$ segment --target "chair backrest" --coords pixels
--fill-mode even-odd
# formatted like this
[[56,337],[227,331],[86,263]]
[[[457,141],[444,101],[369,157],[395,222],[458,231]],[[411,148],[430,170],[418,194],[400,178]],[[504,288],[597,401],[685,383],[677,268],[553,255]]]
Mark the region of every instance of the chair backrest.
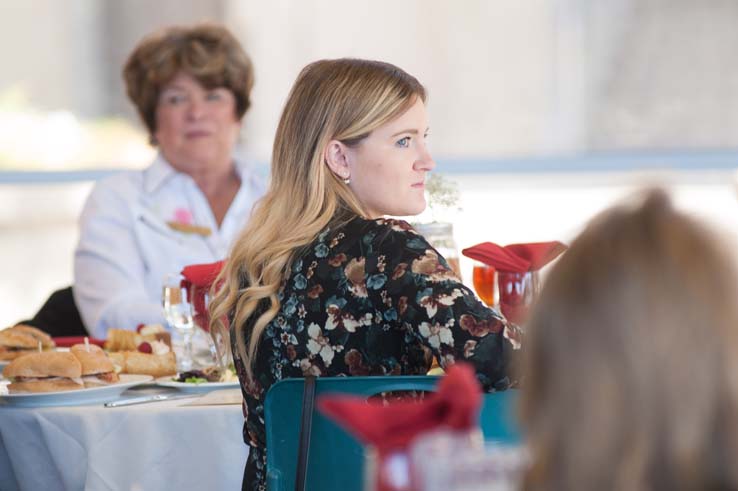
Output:
[[[295,480],[302,395],[304,379],[295,378],[281,381],[273,385],[267,394],[264,406],[267,448],[267,490],[272,491],[293,491]],[[306,483],[306,489],[323,491],[357,489],[363,489],[364,449],[358,441],[316,410],[314,413]],[[417,390],[432,391],[440,378],[429,376],[388,376],[384,377],[318,377],[316,385],[316,397],[329,393],[343,393],[369,397],[383,392]],[[514,419],[512,409],[516,395],[514,391],[485,394],[480,421],[485,440],[510,444],[518,443],[520,438]]]

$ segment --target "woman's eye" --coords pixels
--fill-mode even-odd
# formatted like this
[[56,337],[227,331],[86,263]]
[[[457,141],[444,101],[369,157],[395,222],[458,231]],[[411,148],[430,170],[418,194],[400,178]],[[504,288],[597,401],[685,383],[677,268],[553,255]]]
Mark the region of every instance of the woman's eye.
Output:
[[217,92],[211,92],[207,94],[207,100],[220,100],[222,97],[221,93]]
[[396,142],[397,145],[401,147],[408,147],[410,142],[410,137],[404,137]]
[[176,105],[181,103],[184,102],[186,98],[182,95],[176,94],[169,94],[171,95],[166,95],[164,98],[165,103],[169,105]]

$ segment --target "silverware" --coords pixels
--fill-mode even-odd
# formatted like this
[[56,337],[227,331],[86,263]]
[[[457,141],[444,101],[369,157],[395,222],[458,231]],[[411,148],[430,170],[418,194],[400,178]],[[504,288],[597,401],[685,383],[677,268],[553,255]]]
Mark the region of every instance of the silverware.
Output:
[[105,403],[103,407],[119,407],[152,402],[198,397],[203,394],[156,394],[154,395],[150,395],[137,397],[126,399]]

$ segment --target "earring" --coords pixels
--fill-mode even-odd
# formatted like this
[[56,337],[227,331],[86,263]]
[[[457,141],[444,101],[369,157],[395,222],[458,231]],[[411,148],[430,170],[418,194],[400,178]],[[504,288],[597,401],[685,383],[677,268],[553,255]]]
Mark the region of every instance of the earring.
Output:
[[347,176],[343,178],[343,182],[347,185],[351,183],[350,175],[347,175]]

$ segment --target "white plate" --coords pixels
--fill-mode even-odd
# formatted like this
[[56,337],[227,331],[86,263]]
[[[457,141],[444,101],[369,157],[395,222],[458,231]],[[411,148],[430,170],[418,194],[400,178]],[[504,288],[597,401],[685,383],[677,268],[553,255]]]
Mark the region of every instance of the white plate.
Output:
[[151,375],[135,375],[121,374],[119,383],[105,386],[65,391],[37,393],[0,394],[0,402],[9,405],[24,407],[67,406],[104,403],[118,398],[122,392],[129,388],[152,380]]
[[206,392],[218,389],[238,388],[240,386],[238,381],[226,382],[206,382],[198,384],[193,383],[179,382],[172,380],[173,376],[158,377],[155,381],[158,386],[180,389],[180,391],[193,393]]

